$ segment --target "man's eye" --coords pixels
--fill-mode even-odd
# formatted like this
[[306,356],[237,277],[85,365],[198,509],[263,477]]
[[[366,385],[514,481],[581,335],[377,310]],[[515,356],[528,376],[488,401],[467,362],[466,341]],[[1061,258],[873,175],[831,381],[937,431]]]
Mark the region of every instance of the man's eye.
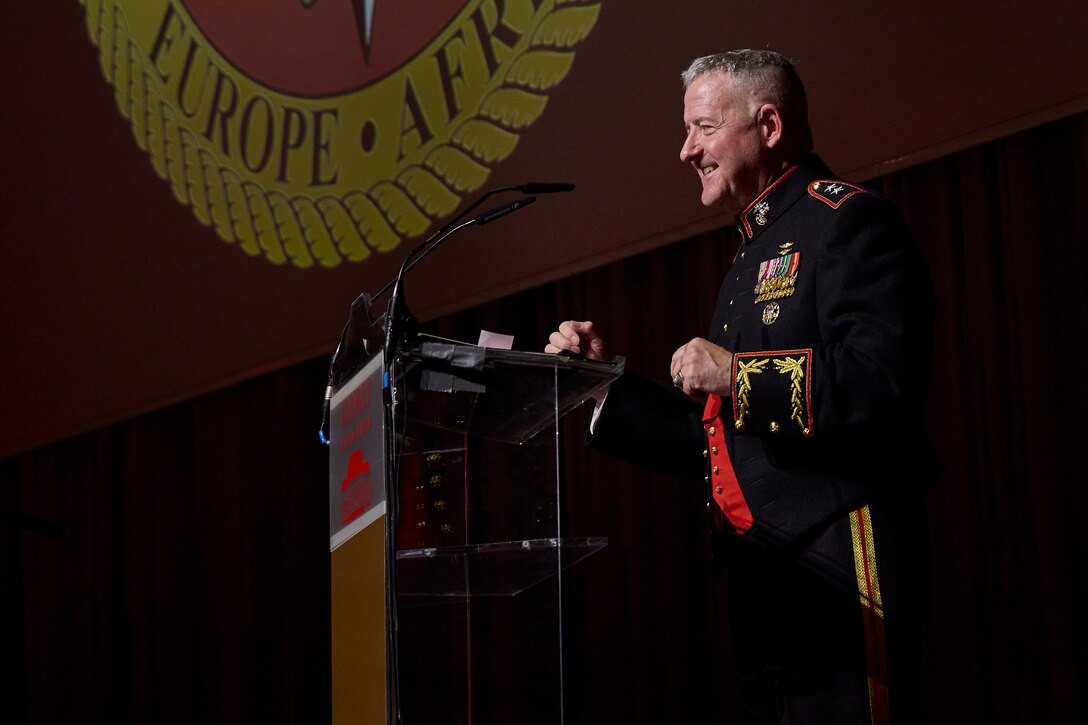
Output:
[[685,135],[690,136],[694,130],[696,131],[698,136],[704,136],[713,134],[718,128],[718,126],[706,123],[691,125],[685,127]]

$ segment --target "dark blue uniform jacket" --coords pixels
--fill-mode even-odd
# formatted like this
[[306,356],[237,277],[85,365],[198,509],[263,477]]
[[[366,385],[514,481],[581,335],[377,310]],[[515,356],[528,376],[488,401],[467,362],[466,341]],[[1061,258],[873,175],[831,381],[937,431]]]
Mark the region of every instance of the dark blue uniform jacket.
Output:
[[[931,365],[932,294],[926,268],[898,209],[878,194],[836,178],[817,156],[811,155],[783,175],[737,218],[743,241],[719,294],[708,339],[734,353],[731,399],[722,400],[721,415],[727,448],[739,485],[755,524],[743,536],[783,546],[803,546],[831,519],[870,500],[919,499],[934,474],[932,453],[923,429],[923,406]],[[651,468],[711,480],[702,406],[668,385],[627,373],[613,384],[589,444]]]

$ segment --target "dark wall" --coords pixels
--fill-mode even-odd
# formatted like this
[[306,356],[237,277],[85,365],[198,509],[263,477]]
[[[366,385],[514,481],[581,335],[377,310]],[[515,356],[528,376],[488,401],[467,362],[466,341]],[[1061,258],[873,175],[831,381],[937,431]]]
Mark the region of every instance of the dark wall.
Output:
[[[0,654],[5,722],[321,722],[329,720],[328,570],[324,453],[315,436],[326,361],[318,360],[0,463]],[[1088,399],[1083,318],[1088,309],[1082,273],[1088,263],[1088,117],[1080,115],[895,174],[876,184],[904,210],[932,267],[939,309],[929,423],[943,469],[929,500],[936,563],[926,686],[931,722],[1077,722],[1088,716],[1080,692],[1088,681],[1086,562],[1088,540],[1080,519],[1088,505],[1082,473]],[[709,571],[702,485],[652,475],[583,450],[580,444],[586,409],[568,417],[565,439],[569,533],[609,536],[609,547],[572,569],[568,581],[568,706],[572,722],[683,723],[719,711],[726,722],[732,696],[728,628],[719,614],[729,577]],[[672,349],[707,329],[712,302],[737,241],[725,229],[431,323],[434,332],[473,341],[479,328],[516,334],[516,347],[537,350],[558,320],[589,317],[606,329],[631,368],[664,377]]]
[[0,623],[5,722],[62,723],[324,722],[330,718],[329,580],[327,534],[326,451],[317,444],[318,402],[323,392],[322,362],[293,368],[0,463],[0,536],[2,577]]

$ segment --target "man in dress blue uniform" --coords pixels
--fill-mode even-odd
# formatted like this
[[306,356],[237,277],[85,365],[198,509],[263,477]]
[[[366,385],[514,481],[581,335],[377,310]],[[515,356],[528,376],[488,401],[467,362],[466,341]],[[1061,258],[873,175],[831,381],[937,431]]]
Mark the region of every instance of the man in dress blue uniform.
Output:
[[[700,177],[703,205],[719,207],[736,220],[743,241],[719,294],[710,333],[678,348],[669,363],[670,386],[626,373],[597,402],[589,444],[648,467],[705,478],[714,521],[730,572],[730,603],[745,723],[909,723],[917,720],[919,620],[928,581],[928,540],[922,496],[935,472],[921,414],[930,369],[932,302],[926,268],[898,211],[881,196],[836,177],[813,152],[804,88],[790,61],[775,52],[742,50],[697,59],[683,75],[685,139],[680,156]],[[603,359],[609,354],[602,334],[590,321],[565,321],[550,337],[546,350]]]

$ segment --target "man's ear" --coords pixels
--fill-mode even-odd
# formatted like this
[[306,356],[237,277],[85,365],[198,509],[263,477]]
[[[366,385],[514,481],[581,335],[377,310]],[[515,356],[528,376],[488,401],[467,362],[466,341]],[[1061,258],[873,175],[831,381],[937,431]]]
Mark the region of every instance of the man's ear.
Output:
[[775,148],[783,144],[783,120],[778,108],[773,104],[764,104],[759,108],[756,118],[756,122],[759,127],[762,140],[767,148]]

